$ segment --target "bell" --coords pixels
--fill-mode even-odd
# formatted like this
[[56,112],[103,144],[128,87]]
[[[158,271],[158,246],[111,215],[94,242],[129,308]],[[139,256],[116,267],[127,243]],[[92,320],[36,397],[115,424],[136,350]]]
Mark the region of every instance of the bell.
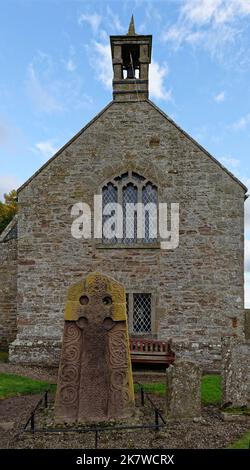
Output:
[[129,66],[127,69],[127,79],[134,79],[135,77],[134,70],[132,66]]

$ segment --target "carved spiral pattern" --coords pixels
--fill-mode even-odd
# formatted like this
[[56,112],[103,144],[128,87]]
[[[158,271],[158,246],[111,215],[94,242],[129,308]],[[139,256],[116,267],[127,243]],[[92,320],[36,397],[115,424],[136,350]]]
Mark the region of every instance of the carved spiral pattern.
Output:
[[116,371],[116,370],[111,372],[111,379],[112,387],[117,390],[122,390],[127,384],[127,375],[126,370],[122,370]]
[[70,342],[79,341],[81,336],[81,332],[75,323],[76,322],[69,322],[71,323],[67,323],[66,328],[64,340],[66,342]]
[[62,366],[62,371],[61,373],[62,381],[68,383],[68,382],[72,383],[77,383],[79,378],[79,367],[78,365],[70,364],[66,364]]
[[61,396],[61,401],[63,405],[69,405],[73,404],[77,401],[78,397],[77,388],[71,385],[65,385],[64,387],[63,385],[60,392]]
[[80,358],[80,349],[78,345],[76,344],[69,344],[65,350],[64,356],[64,360],[68,362],[72,362],[74,363],[79,362]]

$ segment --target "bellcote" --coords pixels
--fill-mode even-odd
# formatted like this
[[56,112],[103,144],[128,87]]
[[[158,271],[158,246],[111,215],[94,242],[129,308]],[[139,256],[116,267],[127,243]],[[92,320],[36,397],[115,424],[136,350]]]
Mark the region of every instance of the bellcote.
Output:
[[134,19],[132,15],[127,35],[115,36],[110,36],[113,70],[113,99],[117,101],[142,101],[148,99],[149,77],[149,65],[151,62],[152,35],[139,35],[135,33]]

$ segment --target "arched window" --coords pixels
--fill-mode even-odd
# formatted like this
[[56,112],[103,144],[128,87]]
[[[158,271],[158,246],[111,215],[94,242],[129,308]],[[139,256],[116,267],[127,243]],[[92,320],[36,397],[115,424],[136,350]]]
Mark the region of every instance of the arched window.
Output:
[[[135,172],[130,171],[115,177],[103,186],[102,190],[103,208],[103,242],[112,244],[119,243],[123,243],[127,245],[138,243],[154,243],[157,239],[157,202],[158,198],[157,191],[157,187],[149,180]],[[140,236],[138,232],[138,218],[139,216],[137,203],[140,203],[139,207],[141,207],[143,231]],[[118,235],[108,235],[107,227],[117,234],[116,227],[121,222],[121,229]],[[120,220],[114,203],[119,203],[122,210],[122,223]]]

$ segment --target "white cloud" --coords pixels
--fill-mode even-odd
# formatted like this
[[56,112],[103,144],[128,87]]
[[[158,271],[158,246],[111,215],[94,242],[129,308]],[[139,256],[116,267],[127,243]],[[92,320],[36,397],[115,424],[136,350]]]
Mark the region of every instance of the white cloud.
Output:
[[88,23],[94,33],[96,33],[98,30],[102,21],[102,17],[96,13],[83,13],[79,16],[78,21],[78,23],[81,24],[85,22],[86,23]]
[[[83,77],[78,75],[75,71],[76,70],[75,59],[75,51],[71,46],[70,50],[68,60],[52,60],[50,55],[38,52],[28,67],[26,85],[27,92],[35,107],[38,111],[48,113],[63,112],[80,108],[84,106],[87,107],[92,106],[92,98],[86,94],[83,87],[84,83]],[[66,75],[63,72],[62,67],[67,69],[71,72],[70,77],[60,78]]]
[[28,71],[27,90],[33,101],[36,106],[42,111],[50,113],[51,112],[57,111],[62,109],[61,105],[58,102],[52,89],[51,85],[47,84],[47,86],[43,84],[39,76],[32,63],[30,63],[28,67]]
[[204,25],[210,23],[223,24],[231,21],[235,19],[235,17],[242,16],[250,14],[250,4],[249,0],[185,0],[184,4],[182,8],[182,15],[187,19],[196,24],[200,25]]
[[246,128],[250,123],[250,113],[246,114],[248,115],[242,117],[238,120],[236,121],[232,124],[232,128],[235,130],[242,130],[246,129]]
[[[178,24],[171,27],[164,33],[162,37],[164,41],[172,42],[174,49],[178,49],[182,44],[186,43],[191,45],[194,47],[201,47],[209,51],[212,56],[217,58],[221,60],[225,59],[224,54],[224,48],[234,44],[236,36],[238,32],[231,27],[227,25],[223,25],[219,28],[215,27],[208,28],[203,31],[193,31],[193,25],[187,25],[183,26]],[[228,62],[228,56],[227,59]]]
[[180,24],[175,24],[177,25],[173,25],[164,32],[162,38],[165,41],[172,42],[175,46],[177,49],[181,44],[181,43],[185,41],[188,33],[187,28],[183,26]]
[[239,167],[240,165],[240,160],[234,158],[228,157],[223,157],[221,158],[220,159],[220,160],[223,164],[228,166],[234,169]]
[[250,240],[246,239],[245,242],[245,272],[249,272],[250,274]]
[[47,140],[39,142],[35,144],[35,149],[38,150],[44,159],[47,159],[51,157],[55,154],[58,149],[58,146],[55,145],[55,140],[53,139],[49,140]]
[[13,175],[5,175],[0,177],[0,200],[4,201],[3,200],[3,197],[4,193],[9,193],[11,190],[16,189],[22,184],[19,178]]
[[[145,9],[146,18],[148,19],[151,24],[153,20],[154,23],[160,23],[162,19],[162,12],[158,7],[157,9],[153,3],[153,2],[148,1],[146,6]],[[140,6],[142,5],[137,5]],[[143,1],[142,2],[143,4]]]
[[111,30],[113,30],[113,29],[121,33],[124,32],[124,28],[122,24],[121,23],[119,16],[113,12],[111,8],[108,5],[107,7],[107,13]]
[[[242,33],[244,26],[242,22],[250,13],[250,4],[249,0],[183,0],[180,7],[179,16],[176,23],[169,27],[163,34],[162,38],[166,41],[171,42],[175,48],[179,48],[182,44],[187,43],[208,49],[213,56],[217,56],[222,60],[224,59],[223,50],[226,46],[231,46],[235,44],[240,34],[242,42]],[[238,45],[237,50],[237,56],[241,55],[241,49]]]
[[144,23],[139,24],[136,29],[136,32],[139,34],[146,34],[147,29],[147,25],[146,22],[142,22]]
[[[245,202],[245,229],[246,231],[250,231],[250,195],[249,197]],[[249,189],[250,187],[250,180],[249,178],[249,183],[245,182],[244,183]]]
[[250,308],[250,273],[246,272],[245,273],[245,308]]
[[168,71],[168,67],[165,63],[161,65],[153,60],[150,66],[149,67],[149,88],[150,96],[153,98],[169,101],[172,99],[172,91],[171,89],[167,90],[166,89],[164,85],[165,78],[167,77],[169,70]]
[[[78,18],[78,24],[81,25],[84,23],[88,23],[92,30],[93,36],[99,41],[103,40],[104,41],[108,39],[109,35],[107,34],[107,30],[112,33],[117,32],[121,34],[125,34],[126,30],[122,24],[120,19],[119,14],[115,13],[108,4],[106,8],[101,15],[96,12],[92,13],[82,13]],[[105,25],[105,29],[102,28],[101,25]]]
[[84,15],[84,13],[80,15],[78,19],[78,23],[81,24],[84,22],[87,22],[90,26],[94,34],[95,33],[98,31],[102,20],[102,18],[99,14],[95,13],[89,14],[85,13]]
[[75,71],[77,67],[75,61],[75,51],[74,47],[71,46],[69,52],[69,56],[65,63],[66,67],[66,68],[69,72],[73,72]]
[[97,41],[93,41],[93,48],[88,48],[89,52],[91,53],[90,58],[91,65],[95,72],[96,78],[102,83],[105,88],[110,89],[112,86],[112,79],[113,75],[111,55],[110,45],[105,43],[105,44]]
[[76,65],[72,58],[69,58],[66,64],[66,69],[71,72],[72,72],[76,70]]
[[250,178],[244,177],[245,176],[241,177],[241,182],[242,180],[243,184],[245,184],[246,187],[250,189]]
[[220,103],[224,101],[225,99],[225,93],[226,92],[222,91],[221,92],[214,96],[214,100],[218,103]]

